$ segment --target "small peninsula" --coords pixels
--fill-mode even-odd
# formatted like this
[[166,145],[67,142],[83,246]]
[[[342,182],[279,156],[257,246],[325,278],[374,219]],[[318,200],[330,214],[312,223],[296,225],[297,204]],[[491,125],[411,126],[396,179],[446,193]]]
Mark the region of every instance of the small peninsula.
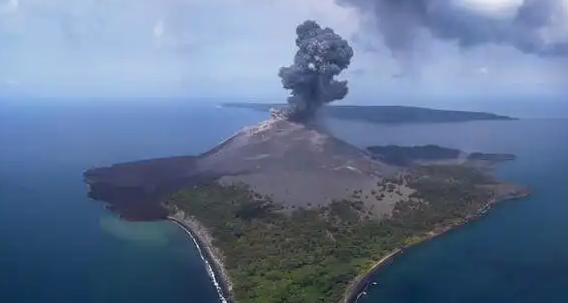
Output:
[[[382,124],[432,123],[452,123],[474,121],[501,120],[518,120],[512,117],[483,112],[460,111],[433,109],[421,107],[381,105],[332,105],[320,109],[319,115],[342,120],[358,121]],[[248,109],[265,112],[269,112],[271,108],[286,108],[285,104],[242,103],[241,103],[226,103],[222,106],[229,108],[239,108]]]

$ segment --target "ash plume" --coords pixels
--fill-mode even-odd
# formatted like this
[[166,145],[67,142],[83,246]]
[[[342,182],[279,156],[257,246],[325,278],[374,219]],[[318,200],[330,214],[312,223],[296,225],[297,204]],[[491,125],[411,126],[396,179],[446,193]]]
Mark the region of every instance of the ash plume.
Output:
[[337,0],[340,4],[358,8],[362,12],[371,14],[374,26],[382,36],[385,45],[399,62],[407,65],[413,58],[413,52],[420,49],[419,36],[426,30],[434,39],[455,42],[462,50],[489,44],[509,45],[524,53],[544,57],[568,57],[568,3],[564,0],[526,0],[518,2],[504,1],[489,1],[441,0]]
[[349,66],[353,54],[353,50],[346,40],[329,28],[322,28],[316,21],[308,20],[297,26],[296,31],[297,35],[296,42],[298,49],[295,55],[293,64],[287,67],[280,68],[279,73],[283,87],[291,91],[287,101],[290,107],[284,113],[289,120],[306,122],[313,119],[318,108],[325,104],[344,98],[348,94],[347,80],[340,81],[333,79]]

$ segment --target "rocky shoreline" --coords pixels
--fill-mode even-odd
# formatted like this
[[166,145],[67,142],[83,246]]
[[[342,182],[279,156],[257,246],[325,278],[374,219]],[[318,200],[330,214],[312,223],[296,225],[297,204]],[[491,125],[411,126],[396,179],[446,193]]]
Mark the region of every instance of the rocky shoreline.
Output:
[[213,240],[209,232],[205,227],[192,217],[187,215],[182,210],[176,210],[173,214],[169,215],[168,219],[188,233],[196,245],[199,250],[204,262],[207,267],[213,283],[216,288],[222,302],[225,303],[237,303],[232,290],[232,284],[224,266],[222,254],[212,243]]
[[519,188],[513,193],[504,193],[495,198],[492,199],[482,207],[478,211],[476,214],[472,215],[461,221],[450,225],[444,226],[424,234],[411,243],[405,245],[392,251],[379,261],[373,265],[369,271],[353,280],[346,290],[342,303],[356,303],[363,293],[372,282],[373,278],[381,268],[391,262],[394,258],[403,253],[408,249],[419,244],[421,244],[437,237],[464,226],[468,223],[481,218],[496,204],[500,202],[524,198],[530,195],[530,190],[527,188]]

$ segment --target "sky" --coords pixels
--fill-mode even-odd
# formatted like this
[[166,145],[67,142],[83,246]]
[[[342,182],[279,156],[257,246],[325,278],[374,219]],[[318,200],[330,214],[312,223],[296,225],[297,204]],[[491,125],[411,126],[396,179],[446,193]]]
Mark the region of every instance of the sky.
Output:
[[552,96],[564,95],[568,82],[568,0],[0,0],[0,96],[21,96],[66,98],[89,97],[164,97],[242,99],[284,101],[288,93],[281,88],[278,69],[291,63],[295,52],[295,26],[309,18],[332,28],[351,43],[355,52],[351,66],[340,77],[349,81],[350,92],[346,102],[379,98],[417,98],[427,96],[466,96],[470,95],[519,96],[523,95]]

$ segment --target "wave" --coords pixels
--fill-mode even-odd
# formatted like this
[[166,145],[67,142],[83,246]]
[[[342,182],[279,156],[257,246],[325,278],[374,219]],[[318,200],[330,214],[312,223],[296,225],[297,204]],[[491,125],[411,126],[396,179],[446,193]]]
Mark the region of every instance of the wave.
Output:
[[212,282],[215,287],[220,300],[223,303],[228,303],[228,301],[223,295],[223,290],[221,286],[217,280],[215,273],[209,261],[204,254],[198,242],[193,235],[187,228],[176,221],[173,221],[185,231],[190,237],[197,248],[199,253],[200,257],[206,266],[207,272]]

